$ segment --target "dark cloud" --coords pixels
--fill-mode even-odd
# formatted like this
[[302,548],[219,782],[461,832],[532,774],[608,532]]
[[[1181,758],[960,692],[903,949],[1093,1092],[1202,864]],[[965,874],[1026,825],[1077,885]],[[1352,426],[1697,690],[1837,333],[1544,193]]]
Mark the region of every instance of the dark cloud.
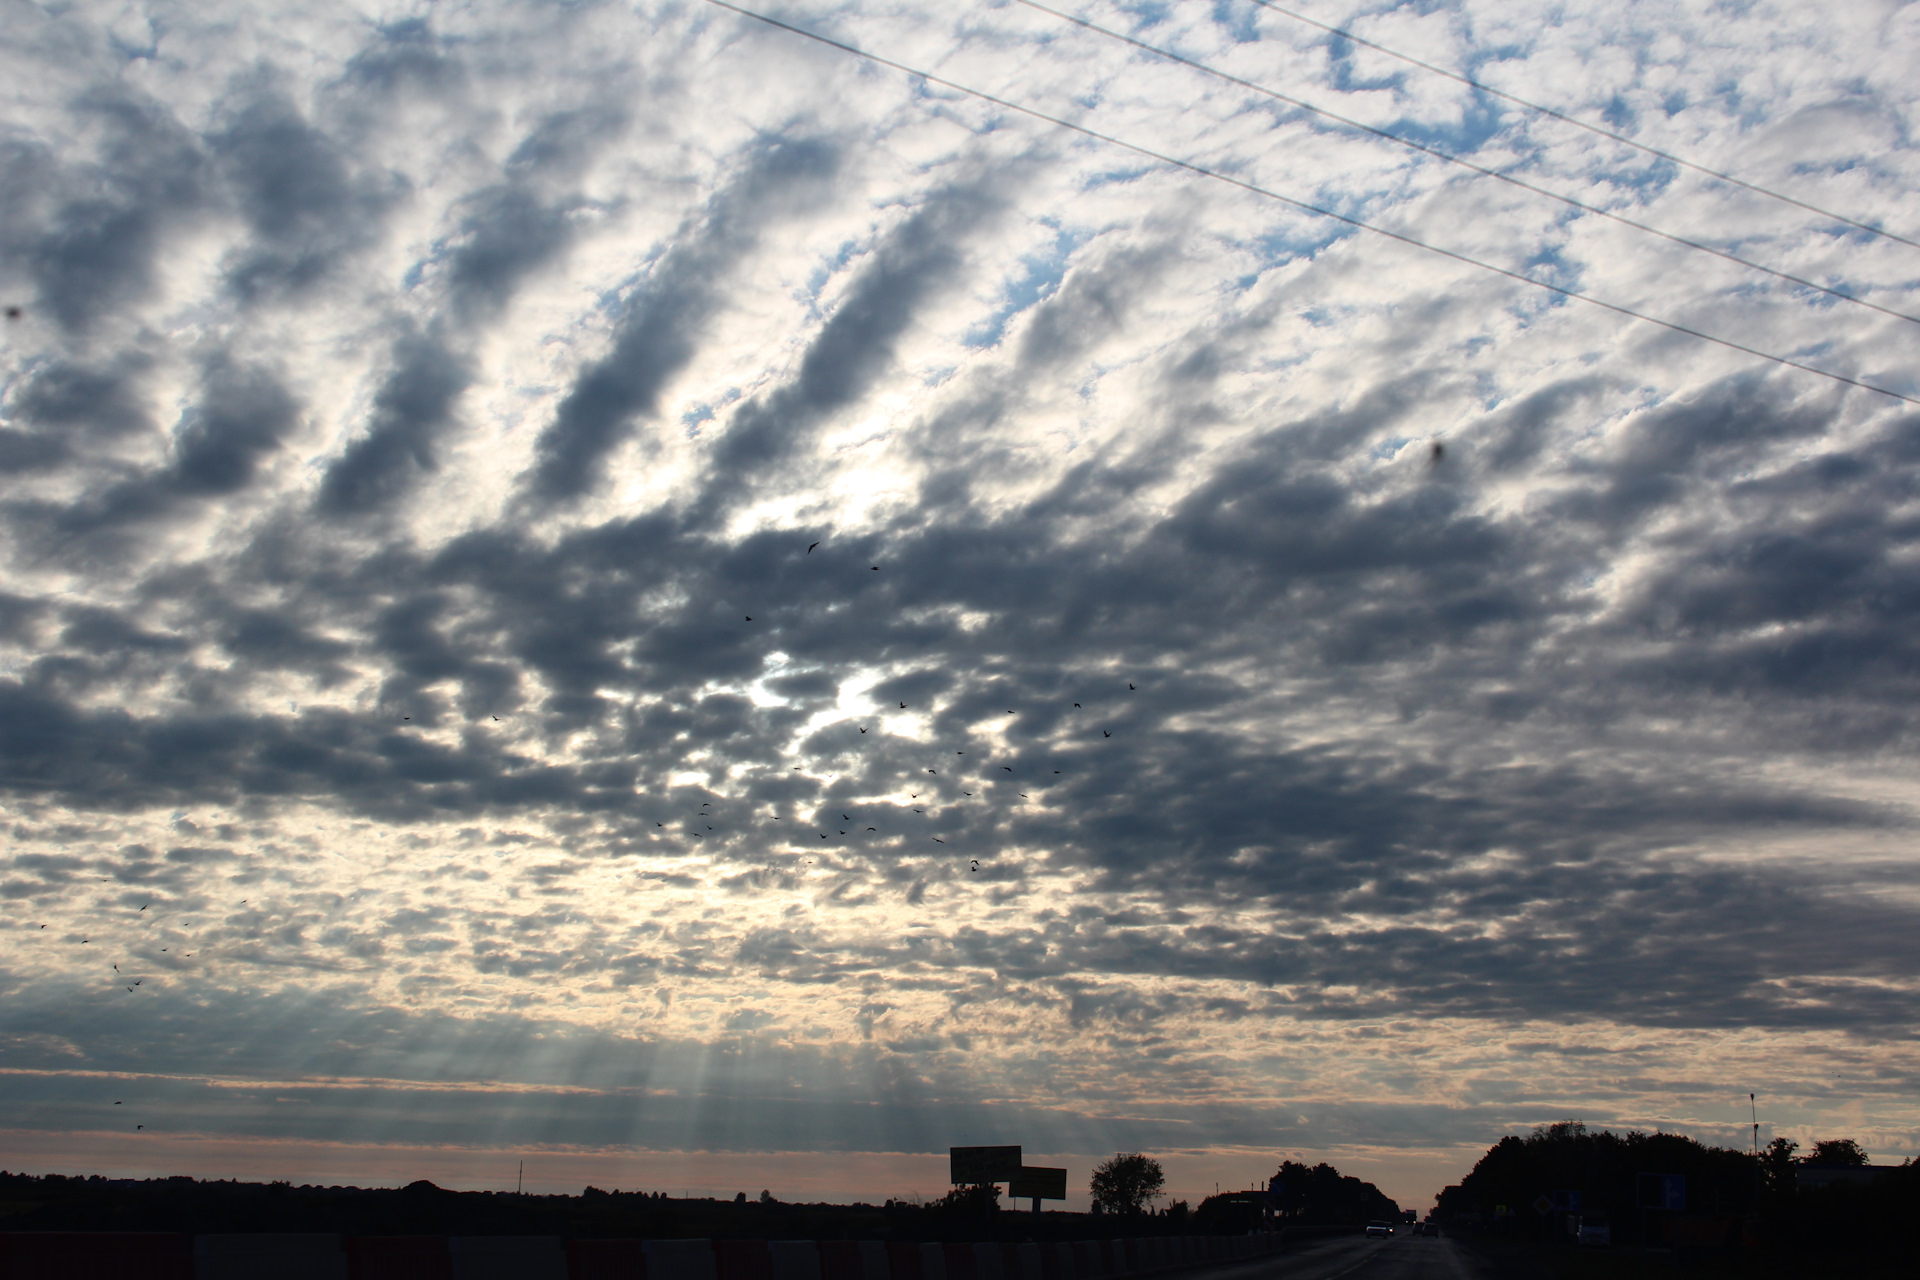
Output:
[[101,318],[145,299],[153,287],[160,258],[173,231],[209,203],[209,169],[202,145],[163,107],[112,87],[74,103],[78,115],[99,131],[98,154],[56,158],[43,148],[18,140],[0,151],[7,187],[13,192],[2,238],[7,256],[35,282],[37,306],[70,332],[84,332]]
[[580,496],[593,485],[599,464],[630,435],[637,419],[653,414],[665,384],[691,360],[704,328],[724,302],[731,274],[770,223],[795,214],[820,197],[840,160],[837,149],[822,140],[792,140],[768,144],[748,157],[739,176],[711,200],[700,216],[682,229],[663,257],[626,299],[610,353],[583,370],[536,443],[537,460],[529,490],[542,501],[556,501]]
[[223,129],[208,140],[213,157],[252,235],[234,254],[226,269],[230,286],[245,298],[265,298],[303,290],[318,284],[383,233],[384,219],[402,192],[397,176],[358,171],[336,140],[307,120],[285,94],[272,87],[270,74],[262,73],[256,83],[240,85]]
[[854,404],[892,364],[896,346],[918,311],[952,280],[964,260],[964,244],[1001,206],[982,186],[956,185],[933,192],[923,205],[879,241],[824,325],[809,343],[795,378],[735,411],[711,452],[712,471],[699,519],[713,519],[718,511],[734,509],[749,497],[759,476],[786,463],[803,448],[824,416]]
[[439,440],[454,424],[457,404],[473,378],[470,362],[434,334],[408,333],[392,345],[391,368],[376,394],[367,433],[354,441],[326,470],[317,502],[321,511],[332,516],[360,515],[392,503],[418,478],[437,469]]

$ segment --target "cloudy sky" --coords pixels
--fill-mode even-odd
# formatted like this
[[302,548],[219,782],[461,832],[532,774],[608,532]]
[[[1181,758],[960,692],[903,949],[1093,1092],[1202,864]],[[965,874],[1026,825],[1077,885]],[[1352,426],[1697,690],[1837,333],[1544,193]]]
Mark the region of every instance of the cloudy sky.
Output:
[[[1742,1143],[1751,1089],[1768,1137],[1856,1136],[1879,1161],[1920,1151],[1919,410],[1920,248],[1841,218],[1918,239],[1920,3],[1297,2],[1307,15],[1767,190],[1736,187],[1243,1],[1085,4],[1074,15],[1298,100],[1281,101],[1019,3],[790,3],[780,18],[942,78],[908,76],[706,4],[4,3],[0,327],[0,1106],[13,1168],[500,1186],[520,1158],[547,1184],[876,1196],[942,1190],[949,1143],[1010,1142],[1075,1172],[1119,1148],[1167,1156],[1177,1194],[1264,1176],[1283,1155],[1331,1159],[1420,1204],[1504,1132],[1567,1117]],[[1883,395],[1595,307],[980,100],[959,84],[1465,257],[1896,393]],[[1801,285],[1646,233],[1624,218],[1802,279]],[[1591,212],[1442,161],[1436,150],[1584,204]],[[1302,108],[1301,102],[1427,146],[1424,154]]]

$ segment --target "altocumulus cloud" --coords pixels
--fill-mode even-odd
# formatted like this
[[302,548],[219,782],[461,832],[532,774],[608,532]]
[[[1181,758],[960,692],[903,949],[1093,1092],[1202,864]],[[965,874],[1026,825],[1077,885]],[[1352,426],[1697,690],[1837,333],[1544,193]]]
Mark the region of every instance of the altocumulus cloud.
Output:
[[[113,1092],[138,1085],[168,1132],[426,1145],[920,1153],[977,1137],[1052,1151],[1447,1151],[1566,1114],[1730,1137],[1749,1088],[1798,1136],[1844,1121],[1881,1157],[1920,1147],[1910,1055],[1920,1016],[1920,870],[1912,860],[1920,417],[1907,405],[1643,325],[1206,180],[700,6],[516,6],[386,16],[85,5],[12,11],[0,234],[4,329],[0,768],[9,839],[0,881],[7,1114],[44,1137],[111,1127]],[[1915,327],[1584,216],[1018,8],[894,6],[785,16],[945,76],[1508,268],[1911,395]],[[1546,22],[1537,4],[1482,1],[1353,17],[1365,35],[1898,232],[1914,184],[1911,5],[1803,17],[1628,6]],[[1670,166],[1248,5],[1088,11],[1090,18],[1538,184],[1911,312],[1916,250]]]

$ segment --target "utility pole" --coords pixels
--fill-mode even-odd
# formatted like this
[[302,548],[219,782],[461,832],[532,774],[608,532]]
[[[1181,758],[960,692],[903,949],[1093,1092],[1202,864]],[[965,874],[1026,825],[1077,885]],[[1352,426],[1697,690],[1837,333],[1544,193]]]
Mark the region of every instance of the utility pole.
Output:
[[517,1196],[523,1194],[524,1176],[524,1160],[519,1161],[519,1173],[517,1178],[516,1193]]

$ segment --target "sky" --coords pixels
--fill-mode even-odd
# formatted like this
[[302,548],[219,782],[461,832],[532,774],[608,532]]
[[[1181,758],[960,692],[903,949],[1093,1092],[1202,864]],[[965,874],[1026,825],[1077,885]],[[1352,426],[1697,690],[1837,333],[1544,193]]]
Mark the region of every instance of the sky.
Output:
[[1920,320],[1919,153],[1920,3],[1297,2],[1303,15],[1750,185],[1737,186],[1246,1],[1087,4],[1072,15],[1244,80],[1224,80],[1022,3],[785,3],[780,19],[940,78],[906,74],[708,4],[0,3],[0,412],[0,1163],[18,1170],[460,1186],[599,1187],[838,1199],[941,1194],[949,1144],[1008,1143],[1068,1171],[1077,1207],[1093,1162],[1122,1149],[1161,1156],[1175,1197],[1264,1180],[1283,1157],[1329,1161],[1420,1207],[1502,1135],[1567,1118],[1745,1146],[1753,1092],[1761,1140],[1855,1137],[1883,1164],[1920,1153],[1920,734]]

